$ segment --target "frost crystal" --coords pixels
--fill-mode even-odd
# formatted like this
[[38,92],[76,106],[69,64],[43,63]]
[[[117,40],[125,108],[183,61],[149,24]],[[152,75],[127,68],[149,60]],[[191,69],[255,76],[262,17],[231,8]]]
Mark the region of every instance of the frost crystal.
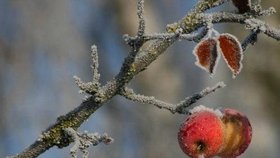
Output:
[[219,117],[222,117],[223,116],[222,112],[218,109],[215,109],[215,110],[211,108],[207,107],[203,105],[198,105],[200,106],[197,106],[190,110],[191,115],[192,114],[203,111],[208,111],[214,113]]

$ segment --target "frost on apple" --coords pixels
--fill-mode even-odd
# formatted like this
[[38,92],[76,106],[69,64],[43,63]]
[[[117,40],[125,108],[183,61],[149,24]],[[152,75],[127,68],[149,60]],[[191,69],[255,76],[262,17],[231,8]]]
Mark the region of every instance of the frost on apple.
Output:
[[211,112],[215,114],[219,117],[222,118],[223,117],[223,113],[218,109],[214,109],[207,107],[203,105],[199,105],[190,110],[190,113],[193,114],[198,112],[205,111]]
[[223,129],[223,125],[221,120],[220,117],[218,117],[214,111],[200,109],[202,110],[198,111],[197,111],[189,116],[186,120],[181,126],[178,134],[178,138],[179,144],[184,153],[193,158],[202,157],[206,157],[204,158],[216,156],[219,151],[222,145],[224,136],[222,135],[224,134]]
[[[199,106],[191,110],[191,114],[187,118],[182,124],[179,130],[178,134],[178,138],[179,144],[184,153],[193,158],[201,158],[199,157],[208,158],[218,156],[225,158],[231,158],[236,157],[242,154],[248,147],[251,141],[252,135],[252,128],[248,119],[245,115],[238,111],[234,109],[230,109],[228,108],[221,111],[219,110],[215,110],[204,106]],[[222,114],[222,118],[217,115],[217,111],[218,111]]]

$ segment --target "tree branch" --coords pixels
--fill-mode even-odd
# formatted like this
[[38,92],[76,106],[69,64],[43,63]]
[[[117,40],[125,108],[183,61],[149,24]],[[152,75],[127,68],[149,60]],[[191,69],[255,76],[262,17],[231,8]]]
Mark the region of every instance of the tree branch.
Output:
[[209,29],[205,27],[199,32],[188,34],[182,34],[182,33],[179,29],[178,32],[172,33],[155,33],[147,35],[144,35],[144,38],[145,42],[152,40],[156,40],[158,39],[165,40],[169,40],[173,38],[181,40],[194,41],[198,41],[200,40],[208,33]]
[[138,0],[137,9],[137,13],[139,21],[138,28],[137,36],[140,37],[142,37],[145,33],[145,22],[143,14],[144,14],[144,0]]
[[73,139],[74,143],[74,146],[70,149],[70,153],[73,158],[77,158],[77,153],[79,149],[83,154],[83,158],[88,158],[89,154],[89,153],[87,150],[87,148],[91,145],[95,146],[102,142],[105,144],[109,144],[113,142],[113,138],[109,137],[106,133],[102,135],[101,135],[97,133],[90,133],[84,132],[86,133],[80,133],[71,128],[66,128],[65,130],[66,134],[70,136],[70,138],[64,138],[67,139]]
[[100,85],[100,81],[99,83],[100,77],[100,75],[98,71],[99,64],[98,55],[98,51],[96,46],[94,44],[91,48],[92,65],[91,67],[93,71],[92,73],[93,75],[92,82],[97,84],[96,85],[98,88]]
[[158,108],[167,110],[174,114],[174,113],[183,114],[187,114],[189,113],[189,109],[188,109],[191,105],[195,103],[200,99],[216,91],[217,89],[225,87],[225,85],[223,82],[219,82],[218,84],[211,88],[208,87],[203,90],[200,92],[191,96],[187,97],[183,100],[181,101],[177,104],[173,104],[167,103],[163,101],[159,100],[152,96],[146,96],[134,93],[135,92],[131,89],[126,87],[121,90],[118,94],[128,99],[129,100],[143,104],[150,104]]
[[242,49],[244,53],[245,51],[249,45],[249,44],[253,45],[257,42],[258,36],[258,35],[261,31],[259,30],[255,30],[257,31],[251,31],[251,33],[246,37],[242,43]]
[[92,65],[91,65],[93,77],[91,82],[84,83],[79,77],[75,76],[73,77],[76,83],[80,89],[80,93],[85,93],[92,94],[92,95],[96,93],[100,88],[101,85],[99,81],[100,79],[100,75],[98,71],[99,64],[98,57],[97,47],[94,44],[91,48]]
[[275,40],[279,41],[280,39],[280,29],[278,29],[274,27],[271,26],[263,21],[262,21],[258,19],[247,19],[246,21],[245,19],[246,27],[246,28],[254,31],[260,31],[267,35],[268,36],[275,39]]
[[[65,134],[65,129],[70,128],[75,130],[98,109],[113,97],[121,92],[126,85],[140,72],[144,70],[163,53],[164,53],[167,48],[175,42],[179,38],[173,38],[169,39],[157,39],[147,47],[142,49],[134,48],[125,59],[119,73],[115,77],[114,79],[110,81],[102,87],[99,82],[99,75],[97,70],[98,66],[97,61],[97,51],[94,46],[92,49],[94,65],[93,66],[93,73],[94,77],[92,82],[84,83],[78,78],[76,78],[76,82],[82,91],[84,91],[92,95],[77,107],[65,115],[59,117],[55,123],[45,130],[37,140],[22,152],[14,157],[19,158],[33,158],[38,156],[54,146],[58,146],[60,148],[67,146],[72,142],[68,139],[63,139]],[[228,0],[201,0],[196,7],[192,10],[182,19],[176,23],[167,26],[167,33],[175,33],[179,30],[182,30],[182,34],[189,34],[202,27],[206,26],[203,12],[207,10],[222,4]],[[250,15],[246,14],[237,14],[222,12],[217,13],[212,13],[213,23],[234,22],[244,24],[246,19],[250,18]],[[183,108],[176,108],[176,111],[181,111],[181,113],[186,113],[188,112],[183,110],[200,98],[223,86],[219,86],[215,88],[206,90],[182,102],[176,105]],[[278,40],[280,39],[278,30],[265,24],[265,30],[261,30],[266,34]],[[139,20],[139,27],[138,35],[144,35],[144,24],[141,17],[143,9],[140,7],[138,12]],[[142,5],[142,0],[137,1]],[[143,42],[139,44],[142,46]]]

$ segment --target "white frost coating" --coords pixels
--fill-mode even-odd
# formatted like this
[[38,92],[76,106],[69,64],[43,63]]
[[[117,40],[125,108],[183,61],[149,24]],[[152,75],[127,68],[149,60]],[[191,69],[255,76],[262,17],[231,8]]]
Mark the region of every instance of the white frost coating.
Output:
[[249,29],[255,31],[259,30],[263,32],[267,31],[266,30],[265,22],[262,21],[257,19],[251,18],[253,19],[249,19],[245,20],[246,26],[245,24],[246,29]]
[[198,158],[205,158],[203,154],[199,155],[198,154]]
[[193,114],[199,112],[206,111],[211,112],[215,114],[220,118],[224,117],[223,116],[222,112],[218,109],[215,109],[215,110],[211,108],[207,107],[203,105],[198,105],[200,106],[197,106],[190,110],[190,113]]
[[37,137],[37,141],[42,141],[44,137],[44,135],[40,134],[38,138]]

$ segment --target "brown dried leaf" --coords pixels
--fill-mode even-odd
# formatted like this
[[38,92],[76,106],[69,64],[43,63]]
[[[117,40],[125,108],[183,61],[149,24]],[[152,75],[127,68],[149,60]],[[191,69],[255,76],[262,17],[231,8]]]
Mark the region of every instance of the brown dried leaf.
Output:
[[211,75],[214,74],[217,63],[219,56],[219,55],[217,52],[217,40],[213,38],[208,38],[199,42],[196,46],[193,51],[193,53],[196,57],[196,65],[210,73]]
[[236,77],[237,74],[239,74],[242,68],[242,64],[241,62],[243,57],[243,53],[241,45],[238,39],[234,36],[230,34],[226,33],[219,35],[218,38],[218,51],[221,52],[228,66],[232,72],[233,73],[233,77]]

